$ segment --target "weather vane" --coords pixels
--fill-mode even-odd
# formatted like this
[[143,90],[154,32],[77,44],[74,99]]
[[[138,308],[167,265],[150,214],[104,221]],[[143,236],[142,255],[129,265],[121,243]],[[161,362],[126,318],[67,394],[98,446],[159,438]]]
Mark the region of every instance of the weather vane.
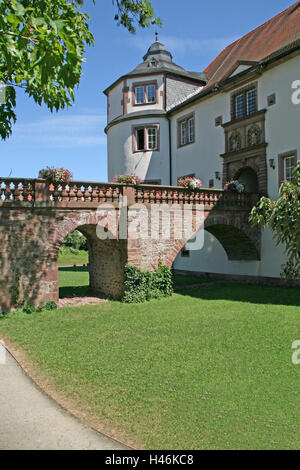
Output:
[[155,32],[156,42],[158,42],[158,32]]

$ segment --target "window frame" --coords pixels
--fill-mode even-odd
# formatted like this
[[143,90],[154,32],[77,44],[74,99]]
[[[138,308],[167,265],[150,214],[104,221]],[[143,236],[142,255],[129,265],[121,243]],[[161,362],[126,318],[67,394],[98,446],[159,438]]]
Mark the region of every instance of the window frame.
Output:
[[[160,124],[158,123],[149,123],[145,124],[141,124],[133,126],[132,127],[132,149],[133,153],[135,153],[156,152],[160,150]],[[156,147],[154,148],[149,148],[149,129],[155,129],[156,133]],[[138,143],[137,138],[137,132],[140,130],[144,130],[144,146],[147,148],[142,149],[138,149],[137,147]]]
[[[177,147],[180,148],[195,143],[196,139],[195,113],[191,113],[182,117],[177,120]],[[191,133],[190,122],[193,121],[193,126],[192,139],[191,137]],[[183,132],[182,132],[185,127],[185,139],[182,139],[183,135]],[[185,140],[184,142],[182,141]]]
[[[148,106],[158,104],[159,101],[158,96],[158,83],[156,79],[155,81],[137,82],[132,84],[132,88],[133,106],[139,107],[140,106]],[[155,101],[148,101],[148,87],[152,87],[153,85],[154,89],[155,87],[154,94]],[[136,90],[139,88],[143,88],[143,92],[144,100],[143,102],[137,102],[137,95]]]
[[[150,150],[156,150],[157,148],[157,127],[149,127],[145,129],[145,135],[147,139],[146,144],[147,142],[147,149]],[[151,133],[149,132],[154,130],[154,132],[155,130],[154,135]],[[153,145],[155,146],[152,146]]]
[[[284,157],[283,161],[284,171],[284,180],[287,181],[292,181],[293,179],[292,173],[294,169],[296,166],[295,156],[293,155],[285,157]],[[287,161],[294,162],[294,165],[292,162],[288,167],[287,165]],[[287,174],[289,171],[290,175]]]
[[[248,86],[238,90],[231,94],[231,119],[236,120],[243,119],[253,115],[258,111],[258,85],[256,81],[255,83],[248,84]],[[255,103],[254,110],[249,114],[249,103],[248,98],[249,94],[255,90]],[[241,97],[243,98],[242,104],[243,102],[243,111],[242,115],[237,116],[237,99]]]
[[[134,91],[135,97],[135,99],[136,105],[140,105],[144,104],[145,100],[145,88],[142,86],[136,86]],[[142,90],[142,96],[144,101],[141,102],[137,100],[138,96],[137,90]]]
[[291,151],[283,153],[278,155],[278,187],[280,187],[283,182],[286,181],[293,181],[293,179],[289,180],[286,179],[286,170],[285,163],[288,159],[292,159],[293,158],[295,162],[295,166],[297,165],[298,159],[297,154],[297,150],[291,150]]
[[184,258],[190,258],[190,249],[189,251],[186,247],[186,245],[181,249],[180,254],[181,252],[181,257]]

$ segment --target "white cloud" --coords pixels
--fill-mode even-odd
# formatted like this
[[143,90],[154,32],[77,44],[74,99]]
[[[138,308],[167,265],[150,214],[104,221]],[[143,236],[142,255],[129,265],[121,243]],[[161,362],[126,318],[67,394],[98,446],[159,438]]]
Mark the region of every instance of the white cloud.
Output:
[[13,129],[13,136],[7,143],[18,144],[28,147],[32,147],[71,148],[78,147],[97,146],[106,144],[106,138],[103,132],[106,121],[106,114],[72,114],[60,116],[56,115],[36,121],[16,124]]

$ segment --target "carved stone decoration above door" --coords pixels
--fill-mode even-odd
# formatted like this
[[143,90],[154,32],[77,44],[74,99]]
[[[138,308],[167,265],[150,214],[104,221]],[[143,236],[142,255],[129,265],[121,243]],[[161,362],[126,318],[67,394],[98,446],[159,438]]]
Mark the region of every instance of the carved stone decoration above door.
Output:
[[267,195],[268,191],[267,182],[267,169],[266,148],[268,144],[265,141],[265,117],[266,109],[255,113],[250,116],[223,124],[225,135],[225,153],[220,156],[223,158],[223,185],[232,178],[237,178],[249,168],[248,175],[250,174],[250,169],[257,175],[257,184],[251,184],[249,191],[253,190],[253,187],[258,188],[258,192],[263,195]]
[[242,145],[242,138],[240,132],[236,130],[235,130],[230,134],[229,141],[229,150],[232,151],[237,151],[241,149]]
[[261,126],[257,124],[253,124],[249,129],[247,133],[248,145],[250,147],[257,145],[261,144],[262,132]]

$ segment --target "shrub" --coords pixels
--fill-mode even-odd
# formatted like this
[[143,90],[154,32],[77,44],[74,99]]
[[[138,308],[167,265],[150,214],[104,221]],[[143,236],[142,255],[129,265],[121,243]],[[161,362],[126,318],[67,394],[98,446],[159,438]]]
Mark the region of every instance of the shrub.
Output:
[[293,172],[293,180],[283,182],[279,190],[279,194],[276,200],[272,200],[266,197],[262,197],[257,204],[252,210],[250,217],[250,223],[254,226],[258,225],[262,227],[268,226],[273,232],[273,237],[277,245],[284,244],[287,257],[286,264],[283,266],[282,277],[289,280],[300,280],[300,163],[299,161]]
[[37,312],[42,312],[45,308],[45,304],[46,306],[45,302],[41,302],[37,308],[36,309]]
[[49,311],[57,309],[57,305],[54,301],[50,301],[46,303],[45,308],[45,309]]
[[130,265],[126,265],[124,270],[125,280],[125,293],[123,298],[123,302],[130,303],[141,303],[156,298],[171,296],[173,292],[173,286],[171,269],[167,266],[160,265],[156,271],[152,272],[140,269]]
[[167,297],[172,295],[173,291],[173,278],[171,270],[169,266],[162,265],[160,264],[157,270],[153,273],[152,278],[152,290],[158,289],[157,290],[161,293],[163,297]]
[[23,307],[23,312],[27,313],[28,314],[34,313],[35,311],[35,307],[31,304],[27,302],[26,301]]

